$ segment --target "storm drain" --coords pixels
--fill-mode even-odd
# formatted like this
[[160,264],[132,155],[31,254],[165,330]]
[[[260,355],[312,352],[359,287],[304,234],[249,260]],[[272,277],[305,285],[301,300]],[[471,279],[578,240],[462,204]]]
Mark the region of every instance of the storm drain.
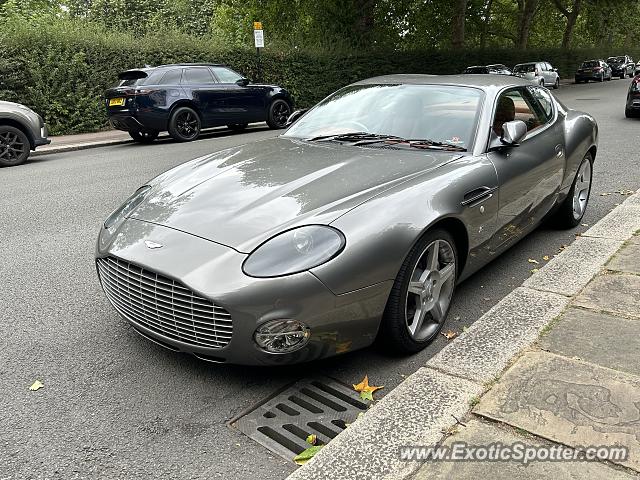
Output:
[[231,425],[255,441],[284,458],[290,461],[298,454],[311,446],[305,441],[309,435],[316,434],[318,444],[326,444],[356,419],[359,413],[368,410],[368,405],[360,399],[359,394],[349,387],[325,376],[316,378],[300,380],[233,421]]

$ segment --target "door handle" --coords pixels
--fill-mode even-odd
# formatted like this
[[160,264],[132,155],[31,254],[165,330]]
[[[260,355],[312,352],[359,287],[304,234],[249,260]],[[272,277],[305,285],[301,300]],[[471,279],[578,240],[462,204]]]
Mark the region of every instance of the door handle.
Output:
[[461,203],[462,206],[473,206],[482,202],[487,199],[492,197],[493,193],[499,187],[492,187],[482,186],[470,191],[465,194],[462,202]]

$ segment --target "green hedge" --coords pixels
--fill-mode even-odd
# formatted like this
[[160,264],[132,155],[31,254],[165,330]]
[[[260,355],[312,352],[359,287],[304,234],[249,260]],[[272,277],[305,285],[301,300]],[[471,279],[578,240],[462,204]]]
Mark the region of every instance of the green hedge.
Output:
[[495,50],[451,52],[445,51],[380,51],[326,52],[309,50],[265,48],[262,53],[262,79],[257,79],[256,51],[251,48],[227,48],[211,40],[196,39],[174,34],[138,38],[106,31],[98,26],[60,21],[40,24],[0,25],[0,99],[20,102],[30,106],[43,115],[50,125],[52,134],[66,134],[94,131],[108,127],[102,100],[103,92],[115,83],[118,73],[129,68],[178,62],[218,62],[227,64],[251,78],[281,85],[289,89],[294,96],[299,107],[310,106],[341,86],[371,76],[394,73],[424,73],[439,74],[458,73],[469,65],[495,63],[503,63],[510,66],[520,62],[544,59],[556,66],[563,77],[571,76],[581,60],[621,53],[583,49],[570,51],[556,50]]

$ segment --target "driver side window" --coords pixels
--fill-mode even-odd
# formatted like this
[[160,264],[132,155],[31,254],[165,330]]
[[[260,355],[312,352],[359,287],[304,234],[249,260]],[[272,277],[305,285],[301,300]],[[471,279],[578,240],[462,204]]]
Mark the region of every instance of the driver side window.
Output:
[[503,131],[502,125],[507,122],[517,120],[523,121],[527,127],[527,133],[539,127],[545,123],[546,119],[540,117],[528,96],[521,89],[513,89],[506,92],[502,93],[498,99],[493,122],[493,130],[498,137],[502,137]]

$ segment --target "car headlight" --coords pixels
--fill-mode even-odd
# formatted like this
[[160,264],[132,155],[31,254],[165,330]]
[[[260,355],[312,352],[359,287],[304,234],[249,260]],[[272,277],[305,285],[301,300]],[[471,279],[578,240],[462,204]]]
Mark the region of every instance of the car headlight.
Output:
[[251,253],[244,263],[242,268],[245,274],[253,277],[264,278],[289,275],[305,271],[325,263],[339,254],[344,248],[346,241],[343,233],[332,227],[320,225],[311,225],[292,229],[277,235],[264,243]]
[[111,230],[117,228],[127,216],[131,214],[143,201],[151,188],[148,184],[141,187],[132,195],[104,221],[104,229]]

